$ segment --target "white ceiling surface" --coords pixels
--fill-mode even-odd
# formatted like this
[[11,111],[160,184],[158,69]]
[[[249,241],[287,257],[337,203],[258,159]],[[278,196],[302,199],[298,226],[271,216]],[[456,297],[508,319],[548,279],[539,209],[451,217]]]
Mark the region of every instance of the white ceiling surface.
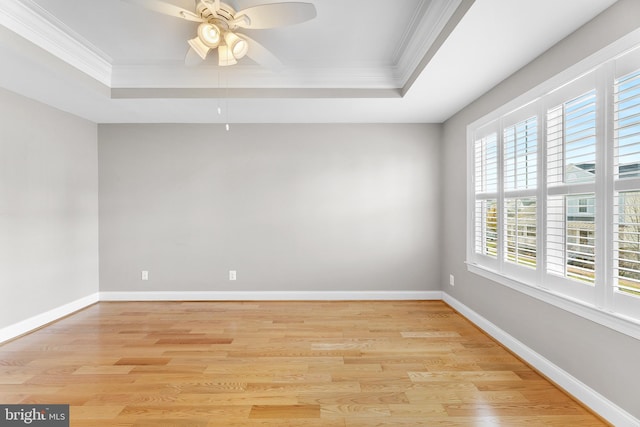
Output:
[[[98,123],[369,123],[373,122],[424,123],[442,122],[612,4],[616,0],[477,0],[421,73],[404,97],[386,98],[334,98],[321,91],[332,88],[377,89],[401,88],[409,77],[402,66],[410,62],[413,71],[418,59],[403,57],[403,53],[411,52],[412,36],[428,34],[419,24],[429,21],[419,14],[445,0],[314,0],[319,15],[315,20],[286,28],[245,31],[279,56],[287,69],[281,74],[272,73],[247,60],[218,73],[214,58],[195,70],[185,69],[182,63],[186,49],[186,40],[194,36],[196,24],[151,12],[117,0],[34,0],[55,18],[55,22],[97,52],[111,66],[111,88],[249,87],[313,89],[313,98],[268,98],[263,95],[255,98],[111,99],[108,87],[0,25],[0,86]],[[237,0],[241,8],[274,0]],[[190,9],[193,0],[171,0],[175,4]],[[218,105],[224,110],[221,117],[216,112]]]

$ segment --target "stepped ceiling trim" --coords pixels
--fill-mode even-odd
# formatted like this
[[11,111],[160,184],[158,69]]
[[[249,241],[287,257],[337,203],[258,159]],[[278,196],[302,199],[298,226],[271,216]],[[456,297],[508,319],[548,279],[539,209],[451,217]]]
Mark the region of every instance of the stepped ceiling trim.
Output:
[[[114,64],[110,57],[32,0],[5,0],[0,3],[0,24],[6,27],[96,80],[112,89],[112,96],[116,98],[136,98],[146,95],[154,98],[161,94],[172,97],[205,97],[206,95],[195,96],[194,89],[218,89],[220,80],[218,73],[224,73],[228,76],[225,81],[226,86],[242,97],[341,97],[399,97],[406,92],[405,87],[415,74],[426,65],[425,59],[435,53],[431,49],[436,41],[447,37],[462,17],[455,14],[461,3],[466,3],[468,8],[475,0],[450,0],[445,2],[422,0],[417,7],[413,20],[408,24],[391,65],[380,67],[353,67],[299,68],[289,69],[282,73],[274,73],[255,66],[235,66],[233,72],[206,65],[194,68],[185,68],[182,63],[159,64]],[[219,77],[211,78],[212,73]],[[208,90],[202,93],[215,93]]]

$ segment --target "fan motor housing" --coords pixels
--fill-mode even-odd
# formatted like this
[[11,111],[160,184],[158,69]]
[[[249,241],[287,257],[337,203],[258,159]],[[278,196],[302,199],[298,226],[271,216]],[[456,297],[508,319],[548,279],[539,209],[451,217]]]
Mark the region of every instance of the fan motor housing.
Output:
[[235,9],[229,5],[223,2],[220,3],[220,7],[216,13],[212,12],[208,5],[201,1],[197,5],[197,13],[204,19],[209,22],[217,25],[227,30],[234,29],[236,25],[230,25],[230,22],[233,21],[236,13]]

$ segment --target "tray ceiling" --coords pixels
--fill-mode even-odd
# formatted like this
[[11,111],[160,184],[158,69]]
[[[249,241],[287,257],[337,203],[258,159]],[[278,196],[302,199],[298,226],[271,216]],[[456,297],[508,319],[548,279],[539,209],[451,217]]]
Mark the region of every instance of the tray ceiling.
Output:
[[[317,19],[288,27],[263,30],[249,30],[245,32],[273,52],[285,65],[279,73],[264,68],[245,58],[232,67],[218,67],[214,58],[194,68],[183,65],[188,39],[195,37],[196,23],[162,15],[120,0],[5,0],[0,3],[0,57],[6,65],[0,72],[0,86],[99,123],[118,122],[441,122],[612,4],[615,0],[522,0],[404,0],[400,3],[378,0],[315,0]],[[165,0],[186,9],[193,10],[194,0]],[[244,8],[268,2],[260,0],[237,0],[237,7]],[[224,118],[213,113],[222,105],[226,110]]]

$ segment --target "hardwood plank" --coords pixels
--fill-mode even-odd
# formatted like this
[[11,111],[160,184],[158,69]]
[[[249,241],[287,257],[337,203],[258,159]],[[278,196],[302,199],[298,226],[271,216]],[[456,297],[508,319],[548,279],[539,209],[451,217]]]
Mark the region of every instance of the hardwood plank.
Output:
[[404,338],[460,338],[461,336],[459,332],[453,331],[425,331],[421,332],[401,332],[401,336]]
[[389,405],[361,405],[321,405],[321,416],[323,419],[332,418],[372,418],[390,417],[392,414]]
[[300,402],[310,404],[333,405],[390,404],[405,403],[409,403],[409,401],[404,393],[390,392],[361,392],[357,393],[301,393],[298,397]]
[[108,406],[145,405],[150,406],[177,402],[178,394],[172,394],[155,392],[143,393],[138,392],[134,393],[115,393],[101,393],[92,394],[84,404],[88,406]]
[[122,358],[117,361],[114,365],[131,365],[135,366],[156,365],[164,365],[168,364],[171,360],[170,358],[160,358],[144,357],[140,357],[134,358],[130,357],[128,358]]
[[408,375],[412,382],[420,382],[443,381],[447,382],[458,381],[466,382],[481,381],[502,381],[515,380],[519,379],[518,375],[511,371],[440,371],[436,372],[409,372]]
[[576,403],[570,402],[562,404],[538,404],[520,403],[516,404],[508,403],[498,403],[490,404],[486,403],[474,404],[445,404],[443,405],[447,413],[451,416],[460,416],[464,417],[473,416],[494,416],[498,415],[509,416],[528,416],[551,415],[580,415],[585,413],[585,410]]
[[82,406],[87,404],[91,396],[83,395],[73,395],[67,394],[63,395],[53,394],[32,394],[24,397],[21,401],[15,403],[26,404],[68,404],[74,406]]
[[320,405],[253,405],[251,409],[249,416],[250,419],[262,418],[293,419],[316,418],[320,418]]
[[94,420],[99,419],[107,419],[112,420],[122,412],[125,407],[121,405],[109,406],[99,406],[77,405],[70,406],[70,418],[72,421],[86,419]]
[[246,392],[264,392],[279,393],[281,392],[296,395],[304,393],[359,393],[361,390],[361,385],[357,382],[344,382],[316,383],[303,382],[299,383],[251,383],[246,385]]
[[181,419],[192,419],[203,420],[223,417],[236,418],[246,418],[252,408],[248,406],[197,405],[169,404],[159,405],[127,405],[122,409],[120,414],[125,417],[141,419],[160,419],[164,418]]
[[432,417],[437,417],[448,416],[443,405],[436,403],[431,404],[424,404],[420,405],[410,404],[392,404],[388,405],[392,417],[404,418],[413,417],[417,418]]
[[200,419],[188,418],[190,419],[158,418],[136,420],[132,427],[207,427],[209,424],[209,419],[205,417]]
[[294,395],[283,393],[279,394],[270,392],[261,392],[252,393],[244,392],[240,393],[236,392],[228,393],[202,394],[195,394],[181,393],[175,397],[174,402],[178,404],[215,405],[247,406],[256,405],[295,405],[299,403],[298,398]]
[[132,371],[135,368],[132,366],[83,366],[73,371],[72,375],[95,375],[118,374],[126,374]]
[[165,338],[157,340],[156,344],[179,344],[183,345],[196,344],[230,344],[233,342],[233,338],[212,338],[200,337],[196,338],[186,337],[182,337],[178,338]]

